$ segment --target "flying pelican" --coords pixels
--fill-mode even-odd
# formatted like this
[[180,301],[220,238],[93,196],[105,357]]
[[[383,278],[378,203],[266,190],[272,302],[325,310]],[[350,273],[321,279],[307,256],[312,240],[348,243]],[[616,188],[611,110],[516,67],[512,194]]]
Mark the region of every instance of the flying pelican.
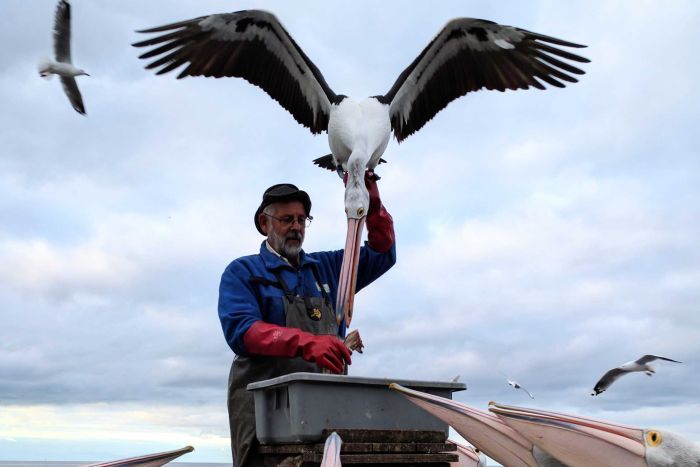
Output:
[[409,389],[395,383],[391,383],[390,388],[399,392],[412,402],[446,423],[478,449],[501,464],[511,467],[565,467],[561,463],[508,426],[496,416],[449,399],[426,393]]
[[518,28],[479,19],[461,18],[451,20],[401,74],[386,94],[362,99],[355,99],[336,93],[329,87],[320,71],[271,13],[259,10],[246,10],[237,12],[208,15],[140,31],[144,33],[164,33],[132,45],[136,47],[158,46],[139,56],[143,59],[158,58],[147,65],[145,69],[158,69],[158,75],[188,64],[177,76],[240,77],[261,88],[314,134],[327,132],[334,165],[346,173],[345,207],[348,228],[336,304],[338,323],[344,318],[348,326],[352,317],[358,251],[365,217],[369,207],[369,197],[364,181],[364,171],[374,170],[387,146],[392,131],[399,142],[420,129],[442,109],[458,97],[482,89],[501,91],[534,88],[545,89],[542,81],[558,88],[578,81],[571,75],[584,74],[582,70],[562,60],[584,63],[590,61],[553,45],[578,48],[585,46]]
[[194,450],[193,446],[187,446],[177,450],[146,455],[96,464],[91,464],[85,467],[159,467],[181,456]]
[[645,372],[648,376],[652,376],[655,372],[655,368],[649,364],[656,360],[661,360],[679,363],[683,363],[672,359],[664,357],[652,355],[645,355],[636,360],[628,362],[606,372],[596,384],[591,394],[593,396],[600,394],[606,390],[613,383],[620,377],[631,372]]
[[516,381],[511,380],[507,379],[508,384],[514,388],[517,389],[521,389],[528,394],[528,396],[532,399],[534,399],[534,397],[527,389],[522,386]]
[[342,440],[335,430],[328,437],[325,442],[324,447],[323,455],[320,467],[342,467],[340,454],[341,450]]
[[644,466],[654,467],[669,466],[700,466],[700,448],[695,444],[674,433],[655,429],[643,429],[570,415],[528,408],[514,407],[491,403],[490,410],[495,413],[519,433],[536,445],[550,453],[571,467],[586,466],[616,467],[621,466],[631,467]]
[[77,68],[72,64],[71,55],[71,8],[68,0],[59,0],[56,10],[53,35],[54,43],[55,62],[48,59],[45,59],[40,62],[38,69],[40,76],[49,79],[54,74],[59,75],[65,93],[69,99],[73,108],[82,115],[86,114],[81,94],[76,83],[75,77],[81,75],[90,76],[82,69]]

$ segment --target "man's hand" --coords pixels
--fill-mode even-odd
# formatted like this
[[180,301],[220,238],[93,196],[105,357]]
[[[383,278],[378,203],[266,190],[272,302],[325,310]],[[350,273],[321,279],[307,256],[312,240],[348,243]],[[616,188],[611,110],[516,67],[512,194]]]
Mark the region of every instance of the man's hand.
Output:
[[368,234],[368,242],[370,247],[376,251],[383,253],[389,250],[394,243],[395,239],[393,227],[393,219],[383,205],[381,201],[377,185],[378,176],[369,170],[365,172],[365,183],[369,193],[370,199],[369,207],[366,219],[366,223]]

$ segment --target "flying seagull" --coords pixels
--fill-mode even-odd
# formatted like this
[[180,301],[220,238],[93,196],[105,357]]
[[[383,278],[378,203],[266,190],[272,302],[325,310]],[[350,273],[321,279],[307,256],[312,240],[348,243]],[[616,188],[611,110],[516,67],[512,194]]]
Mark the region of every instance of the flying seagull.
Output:
[[596,384],[591,394],[593,397],[603,392],[620,377],[631,372],[645,372],[648,376],[652,376],[655,372],[655,368],[649,364],[656,360],[661,360],[678,363],[683,363],[672,359],[664,357],[652,355],[645,355],[636,360],[628,362],[616,368],[614,368],[606,372]]
[[399,392],[412,402],[447,424],[478,449],[501,464],[511,467],[565,467],[561,463],[510,427],[502,420],[496,416],[487,412],[479,410],[453,400],[404,387],[393,382],[389,387],[394,390]]
[[186,446],[186,447],[176,450],[140,456],[94,464],[91,464],[85,467],[159,467],[187,453],[194,451],[193,446]]
[[534,399],[534,396],[525,388],[518,383],[518,382],[507,379],[508,384],[514,388],[517,389],[521,389],[528,394],[528,396],[532,399]]
[[545,89],[543,82],[559,88],[578,81],[574,76],[585,72],[566,61],[585,63],[589,60],[556,46],[578,48],[585,46],[511,26],[505,26],[483,19],[459,18],[451,20],[401,74],[387,93],[362,99],[354,99],[333,91],[317,67],[307,56],[273,14],[259,10],[245,10],[236,12],[209,15],[140,31],[144,33],[163,33],[149,39],[134,43],[135,47],[154,47],[138,58],[155,60],[145,66],[160,75],[185,65],[177,79],[188,76],[223,77],[240,77],[261,88],[315,135],[327,131],[334,164],[347,174],[345,205],[348,227],[336,307],[338,323],[344,318],[348,326],[352,317],[358,251],[365,217],[369,207],[369,196],[364,181],[364,172],[375,168],[386,148],[392,132],[399,142],[420,129],[450,102],[470,92],[483,89],[500,91],[534,88]]
[[674,433],[656,429],[644,429],[587,418],[536,409],[523,408],[491,403],[489,410],[494,413],[522,436],[571,467],[598,466],[602,467],[635,466],[659,467],[664,466],[700,466],[700,448],[694,443]]
[[81,75],[90,76],[82,69],[77,68],[72,64],[71,53],[71,6],[67,0],[59,0],[56,10],[53,35],[54,43],[55,62],[45,58],[39,65],[38,69],[40,76],[49,79],[54,74],[59,75],[64,91],[70,101],[73,108],[80,114],[85,115],[86,113],[81,94],[76,83],[75,77]]

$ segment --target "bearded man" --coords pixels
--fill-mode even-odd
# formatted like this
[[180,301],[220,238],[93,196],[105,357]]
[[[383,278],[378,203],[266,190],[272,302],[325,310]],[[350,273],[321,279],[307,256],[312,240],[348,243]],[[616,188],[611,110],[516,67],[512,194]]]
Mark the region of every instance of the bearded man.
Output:
[[[254,217],[255,227],[266,239],[261,245],[259,253],[239,258],[230,263],[222,275],[219,292],[218,312],[226,341],[235,354],[229,375],[228,392],[228,407],[234,467],[263,465],[262,458],[257,452],[253,395],[246,388],[248,384],[296,372],[322,372],[342,373],[351,362],[351,354],[343,342],[346,331],[344,321],[338,326],[335,315],[335,301],[344,250],[307,253],[302,248],[306,230],[312,221],[310,196],[292,184],[284,183],[272,186],[266,190]],[[392,218],[381,203],[374,174],[368,171],[364,180],[371,197],[366,220],[368,240],[360,251],[357,279],[357,292],[368,285],[393,266],[396,256]]]

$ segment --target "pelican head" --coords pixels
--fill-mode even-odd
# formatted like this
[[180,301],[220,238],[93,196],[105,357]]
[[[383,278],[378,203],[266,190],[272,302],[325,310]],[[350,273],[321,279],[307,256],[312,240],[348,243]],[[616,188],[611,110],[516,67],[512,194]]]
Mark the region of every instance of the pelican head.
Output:
[[491,403],[489,409],[524,437],[572,467],[596,465],[603,466],[644,466],[655,467],[700,464],[700,448],[693,443],[674,433],[652,429],[642,429],[593,419],[558,413]]

